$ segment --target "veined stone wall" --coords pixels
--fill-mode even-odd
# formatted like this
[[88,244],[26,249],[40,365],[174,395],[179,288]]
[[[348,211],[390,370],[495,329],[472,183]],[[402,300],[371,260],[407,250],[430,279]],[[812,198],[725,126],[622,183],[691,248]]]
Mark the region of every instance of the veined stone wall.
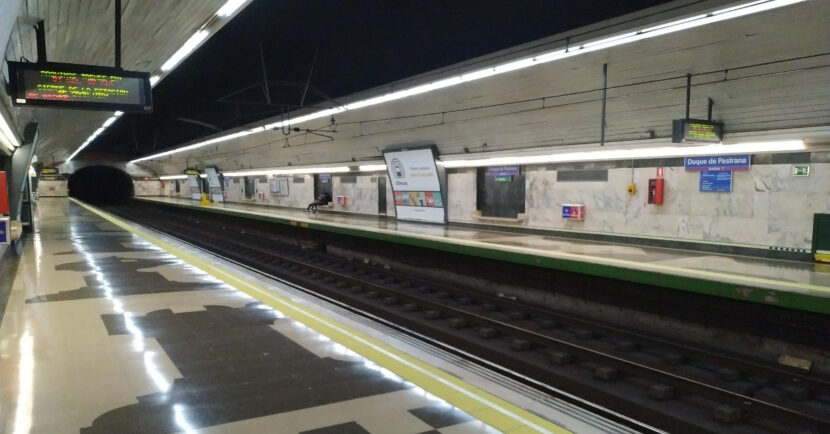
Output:
[[[379,201],[378,192],[377,175],[373,176],[369,175],[356,176],[356,183],[342,182],[343,178],[338,176],[333,177],[333,206],[335,210],[342,211],[365,214],[372,214],[377,215],[379,210],[378,201]],[[346,200],[346,205],[338,205],[336,202],[336,196],[345,196]],[[387,197],[387,205],[389,200],[394,201],[391,195]]]
[[39,180],[38,185],[38,197],[64,197],[68,196],[67,180]]
[[138,197],[147,196],[160,196],[164,195],[164,188],[162,185],[162,181],[154,180],[134,180],[134,195]]
[[[608,182],[557,182],[557,170],[531,170],[526,172],[527,227],[574,230],[636,236],[649,236],[689,240],[810,249],[811,245],[813,217],[814,213],[830,213],[830,163],[812,163],[809,177],[793,177],[791,164],[775,164],[755,165],[748,171],[733,171],[732,192],[699,192],[699,173],[685,171],[683,167],[665,167],[665,182],[664,201],[662,205],[647,205],[647,179],[656,177],[655,168],[626,168],[608,169]],[[566,204],[585,204],[585,221],[566,220],[561,217],[561,205]],[[629,196],[626,188],[630,182],[636,183],[637,193]],[[451,196],[465,191],[450,191]],[[451,211],[451,215],[458,215],[457,211]]]

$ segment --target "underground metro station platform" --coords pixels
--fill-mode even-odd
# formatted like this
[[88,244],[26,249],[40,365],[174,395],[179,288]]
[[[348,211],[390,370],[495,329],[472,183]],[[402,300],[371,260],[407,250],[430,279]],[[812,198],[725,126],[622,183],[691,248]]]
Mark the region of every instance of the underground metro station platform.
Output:
[[830,53],[827,35],[830,2],[815,0],[691,0],[470,2],[293,2],[258,0],[183,0],[172,2],[4,0],[0,2],[0,82],[0,434],[149,433],[457,434],[466,433],[830,433]]

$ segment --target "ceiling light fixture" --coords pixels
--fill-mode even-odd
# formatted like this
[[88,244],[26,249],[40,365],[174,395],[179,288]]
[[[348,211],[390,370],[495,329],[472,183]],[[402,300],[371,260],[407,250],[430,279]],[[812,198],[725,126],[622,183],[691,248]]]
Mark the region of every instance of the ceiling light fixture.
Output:
[[220,17],[228,17],[232,15],[241,5],[245,3],[246,0],[229,0],[217,11],[216,15]]
[[[336,113],[377,105],[492,76],[562,59],[676,32],[803,2],[807,0],[758,0],[704,14],[688,17],[666,23],[592,41],[587,41],[571,47],[538,54],[532,57],[521,59],[455,76],[429,83],[353,102],[341,107],[332,108],[287,120],[264,125],[263,131],[279,128],[286,125],[295,125],[312,120],[330,116]],[[142,157],[129,162],[134,163],[203,147],[221,141],[229,140],[220,137],[167,151]]]
[[0,113],[0,141],[10,152],[14,152],[15,149],[20,146],[20,144],[14,131],[4,116]]
[[205,29],[201,29],[191,36],[161,67],[161,70],[165,72],[172,70],[175,66],[197,48],[201,42],[205,40],[209,35],[209,31]]
[[386,171],[387,167],[386,164],[376,164],[372,165],[363,165],[359,166],[359,171],[363,172]]
[[807,148],[802,140],[784,141],[711,145],[701,146],[659,146],[630,149],[593,149],[537,155],[496,157],[475,159],[441,160],[443,167],[450,168],[484,167],[506,165],[524,165],[537,164],[640,159],[681,157],[706,155],[751,154],[774,152],[801,151]]
[[293,168],[283,168],[261,169],[244,170],[223,172],[222,175],[226,177],[262,176],[277,175],[311,174],[328,173],[345,173],[350,171],[349,166],[337,166],[333,167],[315,167]]
[[[161,72],[168,72],[173,69],[186,57],[191,53],[209,36],[210,32],[206,29],[200,29],[189,38],[161,67]],[[229,0],[217,11],[216,15],[224,18],[232,15],[249,0]],[[94,133],[77,149],[70,156],[65,162],[71,161],[76,155],[93,141],[103,131],[100,129]],[[106,129],[125,113],[121,111],[116,111],[113,116],[105,121],[102,128]],[[161,80],[162,76],[158,74],[150,76],[149,82],[152,88]]]

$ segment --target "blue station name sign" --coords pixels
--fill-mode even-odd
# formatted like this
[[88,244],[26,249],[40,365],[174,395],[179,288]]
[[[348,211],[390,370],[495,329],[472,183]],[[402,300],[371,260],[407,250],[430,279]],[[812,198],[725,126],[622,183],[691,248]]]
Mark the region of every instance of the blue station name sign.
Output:
[[684,161],[685,171],[746,171],[750,169],[751,155],[725,155],[723,156],[706,156],[686,157]]

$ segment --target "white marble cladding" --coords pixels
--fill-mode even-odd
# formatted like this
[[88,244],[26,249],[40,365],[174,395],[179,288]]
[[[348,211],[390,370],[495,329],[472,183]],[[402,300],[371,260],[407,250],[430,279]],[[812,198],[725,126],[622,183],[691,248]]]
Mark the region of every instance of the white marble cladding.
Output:
[[134,195],[138,197],[147,196],[163,196],[163,186],[161,181],[155,180],[134,180]]
[[473,221],[473,214],[476,210],[477,202],[477,172],[475,168],[472,168],[461,171],[448,173],[447,178],[447,187],[448,219],[458,221]]
[[65,197],[68,195],[67,180],[40,180],[38,183],[38,197]]
[[396,217],[396,210],[394,200],[394,196],[391,182],[389,179],[388,174],[385,173],[379,176],[383,176],[386,180],[386,204],[387,206],[386,215],[390,217]]
[[[162,181],[162,196],[173,197],[190,198],[190,192],[189,187],[186,180],[169,180],[165,181]],[[179,185],[179,193],[176,192],[176,188],[177,182]]]
[[[340,176],[333,176],[333,206],[335,210],[349,212],[365,214],[379,214],[378,199],[378,186],[377,181],[378,175],[370,175],[356,175],[356,183],[344,183]],[[340,205],[336,204],[336,196],[346,196],[346,205]],[[390,193],[387,197],[387,210],[388,208],[388,202],[393,199]]]
[[[294,183],[293,177],[288,177],[288,195],[275,195],[270,192],[270,182],[259,182],[263,179],[271,179],[262,177],[255,178],[255,186],[256,192],[252,203],[296,208],[306,208],[314,199],[314,178],[310,175],[305,175],[303,183]],[[239,188],[241,199],[235,200],[250,203],[250,200],[244,199],[243,188]],[[245,182],[240,178],[240,185]],[[231,183],[231,190],[235,186]],[[231,201],[230,196],[227,200]]]
[[[707,193],[699,191],[699,173],[686,171],[681,167],[666,167],[664,177],[666,185],[663,205],[647,205],[646,198],[648,178],[656,178],[655,168],[627,169],[609,169],[608,182],[556,182],[556,171],[533,171],[527,173],[527,224],[534,227],[589,231],[640,236],[653,236],[698,241],[707,241],[810,249],[811,245],[813,213],[830,213],[830,164],[810,164],[810,177],[792,177],[790,164],[756,165],[749,172],[734,171],[732,193]],[[583,203],[587,209],[585,221],[569,221],[561,218],[561,206],[565,203]],[[637,185],[637,192],[634,196],[627,194],[627,185],[633,181]]]

